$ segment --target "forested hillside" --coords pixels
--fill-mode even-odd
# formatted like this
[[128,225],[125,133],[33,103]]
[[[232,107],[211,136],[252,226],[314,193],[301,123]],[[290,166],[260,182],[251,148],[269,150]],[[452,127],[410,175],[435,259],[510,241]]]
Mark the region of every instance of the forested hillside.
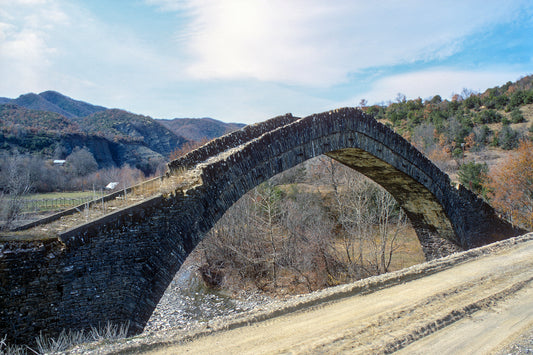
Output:
[[399,94],[395,101],[383,106],[366,106],[364,99],[360,105],[362,109],[390,126],[405,137],[434,160],[438,161],[447,156],[454,158],[463,158],[463,152],[473,152],[489,148],[500,148],[504,150],[511,150],[517,148],[521,138],[529,138],[533,133],[533,111],[530,105],[533,104],[533,76],[527,76],[514,83],[509,82],[502,86],[489,89],[482,93],[476,93],[466,89],[460,94],[455,94],[451,100],[444,100],[438,95],[428,100],[417,99],[413,100],[406,100],[405,95]]
[[533,127],[533,75],[522,78],[516,82],[508,82],[501,86],[488,89],[482,93],[476,93],[466,89],[460,94],[454,95],[451,100],[444,100],[438,95],[428,100],[406,100],[405,96],[399,94],[395,101],[383,106],[366,106],[364,100],[361,103],[362,109],[388,125],[409,140],[455,180],[461,183],[490,202],[509,220],[527,229],[533,229]]
[[38,94],[26,94],[14,99],[3,98],[0,105],[0,152],[4,158],[14,154],[24,154],[42,159],[44,165],[46,160],[64,159],[77,150],[85,149],[91,154],[100,169],[127,167],[139,169],[145,174],[151,174],[162,170],[171,153],[189,140],[172,132],[149,117],[114,109],[108,109],[70,98],[54,91],[48,91]]
[[100,168],[119,167],[127,165],[141,169],[148,175],[161,168],[173,152],[179,150],[185,144],[214,138],[244,126],[243,124],[226,123],[209,118],[164,120],[136,114],[117,109],[109,109],[73,99],[54,91],[46,91],[39,94],[30,93],[22,95],[16,99],[0,98],[0,153],[7,154],[15,152],[34,155],[50,159],[65,159],[73,150],[86,148],[95,158]]
[[185,138],[177,135],[148,116],[139,115],[116,109],[108,109],[85,117],[73,118],[74,122],[78,123],[84,133],[104,137],[111,141],[118,142],[132,142],[142,143],[152,150],[167,158],[171,152],[180,147],[189,140]]
[[181,147],[187,140],[176,135],[150,118],[117,110],[107,110],[85,117],[76,117],[68,118],[53,112],[32,110],[12,104],[0,105],[0,151],[3,155],[22,154],[27,154],[47,160],[58,159],[64,159],[76,149],[87,149],[93,156],[100,168],[120,167],[126,165],[138,168],[151,175],[156,171],[158,166],[166,162],[171,152]]

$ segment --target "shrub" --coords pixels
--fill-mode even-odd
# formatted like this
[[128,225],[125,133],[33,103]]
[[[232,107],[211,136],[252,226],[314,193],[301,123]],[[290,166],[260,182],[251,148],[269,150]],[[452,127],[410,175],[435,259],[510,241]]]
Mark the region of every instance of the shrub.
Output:
[[481,125],[483,126],[478,126],[474,128],[475,140],[476,144],[482,146],[488,143],[490,137],[493,133],[490,128],[486,125]]
[[467,187],[472,191],[478,194],[483,194],[483,184],[485,177],[488,172],[488,167],[486,163],[476,163],[475,161],[464,164],[461,165],[458,170],[458,176],[459,180],[463,185]]
[[463,101],[464,106],[470,109],[478,109],[481,104],[481,100],[479,96],[477,95],[472,94]]
[[517,108],[523,104],[526,99],[527,95],[526,92],[522,91],[523,90],[518,90],[513,93],[510,97],[507,108],[512,109]]
[[442,102],[442,99],[440,95],[435,95],[430,101],[431,104],[438,104]]
[[519,141],[519,136],[518,132],[514,130],[508,125],[504,125],[500,131],[498,137],[499,142],[499,146],[504,149],[507,150],[516,149],[514,148],[518,147]]
[[510,115],[512,124],[513,123],[520,123],[525,121],[525,119],[521,112],[518,108],[516,108],[512,110]]
[[452,156],[457,159],[459,159],[463,157],[463,150],[460,148],[455,148],[452,153]]
[[480,112],[474,119],[476,123],[490,124],[491,123],[497,123],[501,122],[502,118],[503,118],[501,114],[495,111],[496,110],[488,109],[490,110],[485,110]]
[[524,104],[529,104],[533,103],[533,90],[531,90],[527,92],[524,98]]

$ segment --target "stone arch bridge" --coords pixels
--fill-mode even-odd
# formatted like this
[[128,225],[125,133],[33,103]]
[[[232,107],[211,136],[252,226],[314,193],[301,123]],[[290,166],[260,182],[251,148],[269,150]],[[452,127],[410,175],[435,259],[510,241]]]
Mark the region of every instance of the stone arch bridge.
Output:
[[41,331],[53,335],[64,329],[78,329],[101,325],[109,321],[115,323],[129,323],[131,334],[140,333],[171,280],[186,258],[215,223],[244,193],[273,176],[313,157],[324,154],[364,174],[388,190],[402,206],[416,231],[427,258],[431,258],[457,250],[467,249],[517,235],[523,232],[497,217],[492,208],[463,187],[455,188],[447,176],[404,139],[359,110],[346,108],[314,115],[299,119],[289,114],[247,127],[215,140],[168,165],[168,173],[159,181],[168,188],[155,196],[86,224],[44,237],[39,236],[48,224],[34,226],[30,229],[4,234],[0,242],[0,336],[7,333],[12,340],[21,342],[30,340]]

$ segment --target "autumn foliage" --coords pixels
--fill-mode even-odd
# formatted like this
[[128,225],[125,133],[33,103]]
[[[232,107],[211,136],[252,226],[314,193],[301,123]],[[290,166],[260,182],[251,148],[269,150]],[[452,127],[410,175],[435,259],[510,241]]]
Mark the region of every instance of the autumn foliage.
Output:
[[492,169],[489,174],[487,185],[492,205],[514,224],[520,226],[529,230],[533,230],[533,143],[528,140],[522,140],[516,152],[510,156],[508,160]]

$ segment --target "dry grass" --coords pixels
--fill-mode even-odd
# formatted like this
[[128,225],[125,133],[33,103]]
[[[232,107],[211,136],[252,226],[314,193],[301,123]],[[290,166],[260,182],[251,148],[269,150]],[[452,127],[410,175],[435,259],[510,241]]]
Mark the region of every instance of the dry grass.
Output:
[[[425,261],[425,257],[419,240],[414,229],[409,224],[398,234],[394,246],[391,263],[389,268],[389,272],[398,270],[421,263]],[[366,259],[372,256],[372,251],[375,250],[376,245],[369,241],[363,241],[363,251]],[[339,239],[334,246],[339,256],[344,256],[342,241]],[[359,246],[358,241],[353,241],[353,250],[358,250]],[[397,226],[391,226],[391,229],[395,228]],[[342,261],[348,263],[347,259]],[[378,233],[377,228],[376,229],[376,233]]]
[[390,270],[391,271],[399,270],[410,266],[425,262],[425,257],[419,240],[414,229],[410,225],[405,231],[398,236],[398,249],[393,254]]
[[76,346],[82,344],[114,340],[125,338],[128,335],[129,323],[119,325],[108,322],[103,327],[92,327],[88,331],[80,330],[74,331],[70,330],[68,331],[64,330],[56,337],[47,337],[42,334],[35,339],[35,346],[21,345],[11,345],[6,342],[7,335],[0,339],[0,354],[13,355],[40,354],[51,354],[63,352]]

